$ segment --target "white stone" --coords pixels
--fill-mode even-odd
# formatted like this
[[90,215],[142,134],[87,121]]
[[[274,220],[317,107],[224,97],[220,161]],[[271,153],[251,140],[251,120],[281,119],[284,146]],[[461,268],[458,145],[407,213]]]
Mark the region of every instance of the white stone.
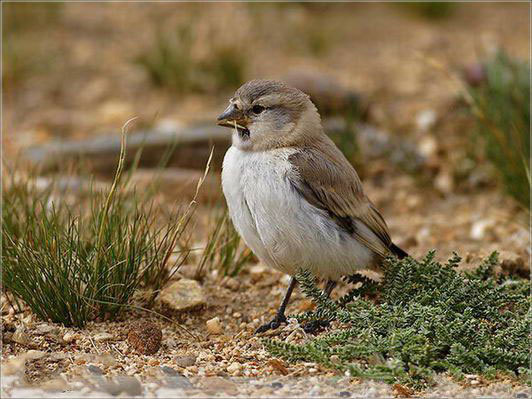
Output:
[[94,341],[98,342],[102,342],[111,340],[115,337],[112,334],[108,333],[98,333],[93,337]]

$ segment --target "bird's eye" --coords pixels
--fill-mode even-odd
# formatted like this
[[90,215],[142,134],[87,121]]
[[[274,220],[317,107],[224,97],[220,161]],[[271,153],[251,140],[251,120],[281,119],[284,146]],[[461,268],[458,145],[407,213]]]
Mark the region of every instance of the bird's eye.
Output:
[[265,110],[265,108],[263,106],[259,105],[254,105],[252,108],[252,112],[255,114],[259,114]]

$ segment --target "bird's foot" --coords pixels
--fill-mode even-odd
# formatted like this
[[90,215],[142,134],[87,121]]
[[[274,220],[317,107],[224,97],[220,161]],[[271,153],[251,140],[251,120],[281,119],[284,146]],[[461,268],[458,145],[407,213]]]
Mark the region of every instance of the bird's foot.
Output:
[[303,324],[302,327],[305,332],[310,334],[314,334],[324,329],[330,325],[330,321],[328,320],[320,319],[322,320],[314,320]]
[[276,316],[269,322],[259,327],[255,332],[255,334],[257,334],[276,329],[282,324],[280,323],[287,323],[287,320],[284,314],[276,314]]

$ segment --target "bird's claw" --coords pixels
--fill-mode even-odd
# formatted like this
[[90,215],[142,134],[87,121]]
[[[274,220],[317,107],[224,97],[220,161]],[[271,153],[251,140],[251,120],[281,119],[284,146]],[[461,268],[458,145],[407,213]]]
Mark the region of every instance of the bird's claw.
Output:
[[302,325],[303,330],[307,333],[312,334],[316,333],[330,325],[330,321],[328,320],[313,320]]
[[285,316],[281,314],[277,314],[271,321],[259,327],[255,332],[255,334],[257,334],[276,329],[280,327],[281,323],[287,323],[287,320]]

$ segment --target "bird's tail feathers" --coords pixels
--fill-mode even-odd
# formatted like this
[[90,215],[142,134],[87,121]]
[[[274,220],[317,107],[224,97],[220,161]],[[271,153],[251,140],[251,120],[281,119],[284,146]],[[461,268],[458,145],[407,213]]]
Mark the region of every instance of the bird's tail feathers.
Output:
[[400,259],[402,259],[410,255],[406,252],[404,250],[392,243],[390,247],[391,252],[395,255]]

